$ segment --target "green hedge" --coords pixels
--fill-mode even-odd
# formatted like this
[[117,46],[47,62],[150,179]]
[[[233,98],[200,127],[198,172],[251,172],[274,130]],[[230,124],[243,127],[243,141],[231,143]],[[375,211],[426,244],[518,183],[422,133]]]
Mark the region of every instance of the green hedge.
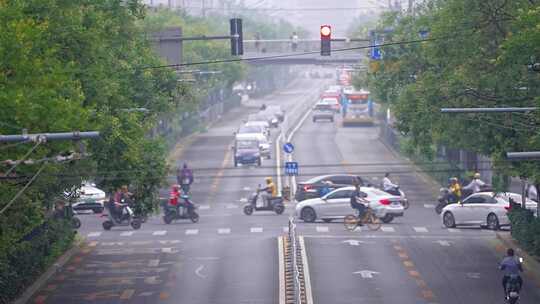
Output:
[[23,239],[16,243],[10,246],[8,250],[0,253],[0,303],[8,303],[13,300],[18,296],[30,285],[62,254],[71,246],[75,234],[67,220],[60,220],[50,219],[38,227]]
[[532,211],[517,207],[509,213],[509,218],[512,225],[511,235],[520,245],[525,250],[530,254],[540,257],[540,219],[535,217]]

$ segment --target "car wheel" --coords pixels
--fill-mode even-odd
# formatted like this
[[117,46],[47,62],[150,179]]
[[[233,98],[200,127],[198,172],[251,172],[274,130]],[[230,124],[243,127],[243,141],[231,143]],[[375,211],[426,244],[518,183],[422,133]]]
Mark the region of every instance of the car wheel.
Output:
[[499,227],[499,222],[498,218],[495,214],[491,213],[490,213],[487,218],[487,225],[488,229],[493,230],[499,230],[500,226]]
[[322,220],[326,223],[328,223],[332,222],[332,219],[324,219]]
[[387,224],[388,223],[392,222],[394,218],[395,217],[391,214],[387,214],[382,218],[381,219],[382,222]]
[[446,212],[443,216],[443,224],[448,228],[454,228],[455,226],[455,219],[452,213],[450,212]]
[[105,230],[110,230],[113,226],[114,225],[112,221],[108,220],[104,222],[103,221],[102,225]]
[[316,213],[314,209],[310,207],[305,207],[301,212],[301,217],[303,221],[308,222],[310,223],[315,222],[316,218],[317,218]]

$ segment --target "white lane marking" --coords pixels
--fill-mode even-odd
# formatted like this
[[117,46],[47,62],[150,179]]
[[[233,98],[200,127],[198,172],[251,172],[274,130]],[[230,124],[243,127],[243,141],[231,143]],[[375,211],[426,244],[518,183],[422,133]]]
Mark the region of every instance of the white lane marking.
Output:
[[93,242],[89,242],[87,246],[90,247],[96,247],[98,243],[97,241],[91,241]]
[[380,274],[379,272],[368,270],[362,270],[358,271],[352,273],[354,274],[359,274],[365,279],[369,279],[373,278],[373,275],[376,274]]
[[452,228],[448,228],[447,230],[452,233],[458,233],[462,231],[460,229]]
[[381,230],[384,232],[395,232],[395,231],[394,227],[385,226],[381,226]]
[[427,233],[428,231],[429,230],[425,227],[413,227],[413,228],[416,232],[423,233]]
[[198,209],[201,210],[206,210],[210,209],[210,206],[208,205],[202,205],[198,206]]
[[101,246],[122,246],[125,244],[122,242],[101,242]]
[[218,234],[229,234],[231,231],[231,229],[229,228],[219,228],[218,230]]
[[238,205],[232,204],[227,204],[226,207],[226,209],[233,209],[238,208]]
[[187,229],[185,232],[186,235],[197,235],[199,232],[199,230],[197,229]]
[[435,205],[433,204],[424,204],[424,206],[423,204],[424,208],[431,208],[429,209],[435,208]]
[[92,232],[88,234],[87,237],[98,237],[103,233],[101,232]]
[[478,273],[468,273],[465,275],[469,278],[474,279],[480,279],[480,275],[482,274]]
[[159,259],[152,259],[148,261],[148,267],[157,267],[159,265],[160,261]]
[[283,247],[283,239],[282,237],[278,237],[278,258],[279,280],[279,304],[285,304],[285,268],[284,264]]
[[445,240],[437,240],[436,243],[440,244],[442,246],[450,246],[450,242]]
[[263,231],[263,227],[253,227],[250,229],[251,233],[262,233]]
[[283,133],[281,129],[279,136],[276,139],[275,148],[276,170],[277,182],[277,186],[278,196],[282,196],[282,186],[281,157],[281,149],[280,151],[281,144],[280,144]]
[[204,268],[206,266],[202,265],[201,265],[195,270],[195,274],[201,278],[206,278],[206,276],[202,274],[201,273],[201,272]]
[[152,234],[152,235],[157,236],[163,236],[167,234],[167,231],[154,231]]
[[159,240],[158,242],[163,245],[173,244],[177,244],[183,242],[179,240]]
[[306,249],[304,238],[303,236],[299,236],[299,241],[301,250],[302,260],[304,267],[304,279],[305,285],[306,303],[309,304],[313,304],[313,299],[311,285],[309,266]]
[[153,243],[153,241],[133,241],[128,243],[131,245],[148,245]]
[[161,248],[161,252],[164,253],[178,253],[179,251],[174,248]]
[[242,198],[238,201],[241,203],[247,203],[248,199],[244,197],[245,198]]
[[247,186],[242,188],[244,189],[242,190],[246,191],[250,191],[251,189],[251,188]]
[[326,226],[317,226],[316,229],[317,232],[324,233],[329,232],[329,228]]
[[124,232],[123,232],[119,235],[122,236],[132,236],[134,232],[132,231],[126,231]]

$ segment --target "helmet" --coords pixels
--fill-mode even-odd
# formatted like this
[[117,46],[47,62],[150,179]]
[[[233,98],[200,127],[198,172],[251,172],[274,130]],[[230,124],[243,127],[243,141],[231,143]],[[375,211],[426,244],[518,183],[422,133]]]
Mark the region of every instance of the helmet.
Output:
[[476,172],[473,177],[476,179],[479,179],[481,177],[480,173]]
[[267,177],[266,176],[265,181],[268,183],[272,182],[272,177]]
[[452,177],[451,179],[450,177],[450,182],[458,182],[458,178],[456,177]]

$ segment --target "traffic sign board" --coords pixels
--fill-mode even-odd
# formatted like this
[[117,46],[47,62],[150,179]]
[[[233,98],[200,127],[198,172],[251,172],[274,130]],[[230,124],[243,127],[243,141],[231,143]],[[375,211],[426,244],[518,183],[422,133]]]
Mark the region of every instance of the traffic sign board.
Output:
[[294,147],[292,143],[288,142],[283,145],[283,148],[284,152],[288,153],[292,153],[294,151]]
[[298,174],[298,163],[296,162],[286,162],[285,165],[285,174],[291,176],[297,176]]

